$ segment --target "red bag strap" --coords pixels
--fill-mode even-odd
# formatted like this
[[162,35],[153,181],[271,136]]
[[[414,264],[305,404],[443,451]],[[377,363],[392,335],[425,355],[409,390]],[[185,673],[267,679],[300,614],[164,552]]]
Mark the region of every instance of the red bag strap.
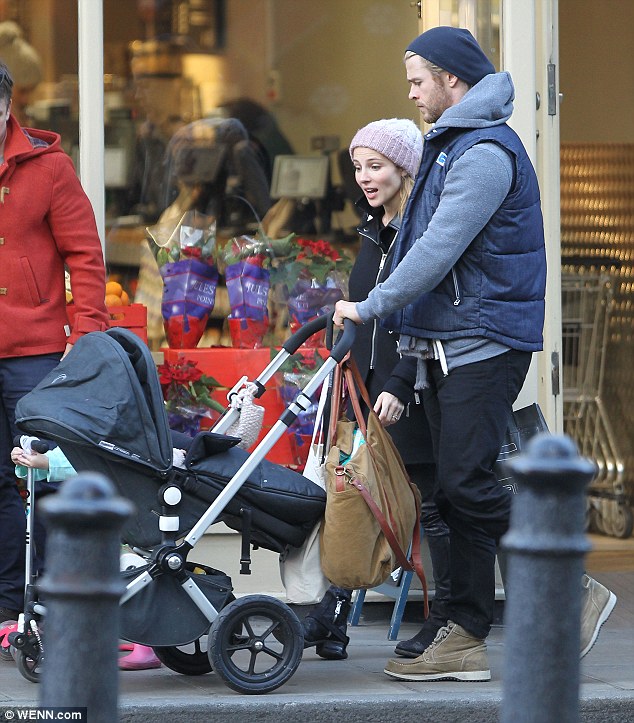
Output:
[[350,482],[360,493],[376,519],[380,526],[396,556],[397,560],[401,566],[408,570],[412,570],[413,566],[407,558],[381,510],[372,497],[368,489],[357,479],[351,479]]
[[[426,619],[429,614],[427,585],[420,552],[420,505],[412,483],[408,482],[412,489],[416,507],[416,517],[417,523],[414,527],[412,538],[412,551],[409,560],[400,546],[387,519],[372,497],[368,490],[360,481],[355,479],[350,482],[360,493],[379,524],[399,563],[403,569],[416,572],[422,586],[424,598],[424,615]],[[356,420],[363,435],[367,440],[367,430],[364,417],[361,410],[359,399],[359,394],[367,406],[371,414],[375,414],[372,407],[367,389],[354,359],[350,358],[342,364],[350,398]],[[374,458],[374,450],[368,444],[368,452]],[[402,464],[402,471],[409,480],[406,470]]]
[[[354,412],[356,420],[360,427],[365,438],[366,435],[366,423],[361,411],[352,377],[348,375],[348,363],[355,363],[349,355],[335,368],[333,375],[331,407],[329,425],[329,437],[331,446],[335,444],[336,440],[336,432],[337,422],[341,420],[342,404],[345,398],[345,394],[347,391]],[[363,386],[365,397],[369,398],[359,374],[359,381]],[[346,383],[344,387],[344,379]]]
[[336,426],[341,417],[341,407],[344,396],[344,378],[346,382],[346,387],[355,416],[355,418],[364,437],[367,435],[366,422],[361,410],[357,388],[370,411],[372,406],[369,400],[369,395],[357,367],[352,357],[348,356],[335,369],[333,375],[331,407],[329,425],[329,435],[330,445],[334,445],[336,441]]
[[355,360],[351,356],[345,363],[345,370],[349,372],[348,377],[349,386],[353,387],[355,386],[369,410],[373,410],[373,406],[370,400],[369,394],[366,387]]
[[[424,618],[427,618],[429,613],[427,584],[420,553],[420,522],[415,525],[412,538],[412,548],[409,560],[399,544],[387,520],[367,489],[358,479],[351,479],[350,483],[357,489],[380,526],[400,566],[405,570],[416,572],[422,587],[424,598]],[[416,521],[420,520],[420,509],[417,496],[415,498],[417,513]]]
[[[362,412],[360,404],[356,381],[349,365],[346,363],[344,366],[344,379],[346,380],[348,393],[350,401],[356,421],[363,437],[367,439],[367,428],[365,418]],[[364,384],[361,395],[367,397],[367,391]],[[372,406],[368,408],[372,411]],[[360,384],[363,384],[362,379]]]

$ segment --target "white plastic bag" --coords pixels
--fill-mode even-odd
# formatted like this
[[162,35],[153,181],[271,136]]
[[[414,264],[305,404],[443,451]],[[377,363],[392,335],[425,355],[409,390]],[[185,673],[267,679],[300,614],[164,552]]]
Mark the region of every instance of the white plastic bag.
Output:
[[[320,562],[319,532],[321,525],[321,520],[312,530],[300,548],[289,547],[280,557],[280,576],[285,589],[288,603],[303,605],[319,603],[331,583],[323,574]],[[328,395],[328,378],[322,386],[311,443],[303,475],[325,489],[325,471],[324,444],[322,440],[323,416],[325,402]]]

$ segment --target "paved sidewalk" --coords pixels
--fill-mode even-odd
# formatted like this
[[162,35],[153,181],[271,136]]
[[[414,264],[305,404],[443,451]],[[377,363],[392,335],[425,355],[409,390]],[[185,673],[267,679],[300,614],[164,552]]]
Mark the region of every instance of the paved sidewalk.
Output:
[[[232,691],[213,673],[198,677],[183,676],[166,669],[120,673],[120,720],[126,722],[240,723],[249,721],[284,723],[345,721],[349,723],[429,721],[459,723],[481,723],[497,721],[502,697],[503,651],[504,627],[495,626],[488,641],[492,681],[485,683],[407,683],[390,678],[383,673],[384,663],[393,654],[394,642],[387,640],[388,618],[376,608],[362,618],[362,624],[350,629],[349,659],[342,661],[323,661],[311,649],[307,650],[295,675],[280,689],[264,696],[242,695]],[[631,613],[634,601],[622,600],[604,626],[597,642],[581,664],[581,720],[590,723],[628,722],[634,720],[634,626]],[[10,707],[36,705],[39,687],[22,678],[13,663],[0,662],[0,721],[5,720],[4,713]],[[612,573],[595,576],[619,594],[619,581],[626,575],[630,590],[634,573]],[[419,628],[415,622],[404,622],[401,628],[401,638],[411,637]]]

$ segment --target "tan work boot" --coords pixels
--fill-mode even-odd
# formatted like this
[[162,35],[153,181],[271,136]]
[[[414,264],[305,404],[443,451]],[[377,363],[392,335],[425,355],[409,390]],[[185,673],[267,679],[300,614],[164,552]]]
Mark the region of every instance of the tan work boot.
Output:
[[617,601],[616,595],[597,581],[585,574],[582,578],[582,584],[583,592],[581,618],[581,647],[580,658],[584,657],[590,650],[596,641],[601,627],[608,618],[615,606]]
[[403,680],[414,681],[452,680],[463,681],[487,681],[491,679],[485,641],[474,637],[458,624],[448,620],[447,626],[440,629],[431,645],[418,657],[411,661],[389,660],[384,670],[387,675]]

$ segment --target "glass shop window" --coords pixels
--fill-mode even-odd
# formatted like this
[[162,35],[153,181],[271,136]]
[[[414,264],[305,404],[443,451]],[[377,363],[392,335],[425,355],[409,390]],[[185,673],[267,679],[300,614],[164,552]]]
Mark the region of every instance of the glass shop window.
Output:
[[[215,216],[220,239],[257,231],[259,222],[273,209],[277,229],[353,245],[358,217],[353,204],[358,192],[348,154],[348,142],[360,126],[382,117],[407,117],[419,123],[419,112],[408,99],[402,51],[418,31],[417,11],[408,0],[373,1],[355,0],[207,0],[104,0],[104,118],[91,119],[104,125],[105,157],[106,259],[110,273],[121,278],[133,298],[149,245],[147,227],[191,210]],[[79,142],[78,93],[78,0],[0,0],[0,57],[9,62],[9,46],[3,43],[2,31],[17,33],[35,61],[20,87],[20,118],[24,124],[60,132],[64,148],[78,164]],[[144,300],[152,317],[160,317],[160,294],[152,284]],[[226,318],[222,293],[218,293],[216,312]],[[12,60],[16,77],[28,64]]]

